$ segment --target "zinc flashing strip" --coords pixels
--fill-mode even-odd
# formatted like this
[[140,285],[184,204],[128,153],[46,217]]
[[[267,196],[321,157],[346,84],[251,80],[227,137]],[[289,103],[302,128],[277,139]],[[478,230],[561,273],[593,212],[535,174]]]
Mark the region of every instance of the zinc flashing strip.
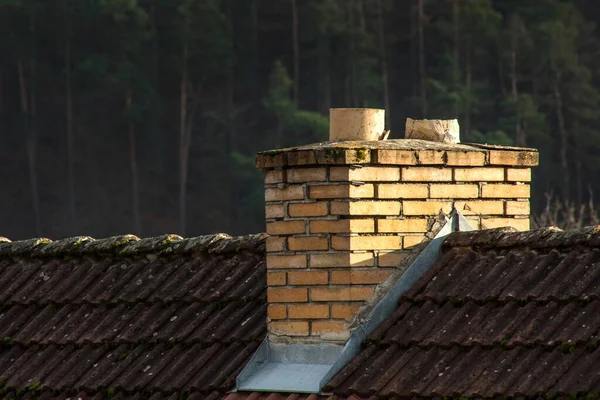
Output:
[[243,391],[297,393],[317,393],[328,395],[320,391],[332,378],[360,352],[362,342],[396,310],[400,296],[408,290],[438,261],[442,244],[448,234],[455,231],[469,231],[474,230],[466,219],[457,210],[453,210],[443,227],[416,258],[392,287],[373,308],[360,326],[354,330],[345,345],[339,345],[327,343],[313,344],[290,344],[270,343],[266,338],[236,379],[236,386],[232,392]]
[[333,366],[342,353],[344,346],[326,343],[318,344],[287,344],[271,343],[266,339],[236,379],[236,387],[233,391],[279,392],[294,393],[319,393],[321,387],[320,383],[324,377]]
[[456,210],[452,210],[450,217],[441,229],[406,270],[394,285],[374,307],[365,320],[357,329],[353,331],[340,357],[320,382],[320,388],[325,385],[347,364],[360,352],[362,342],[377,328],[397,309],[399,300],[402,294],[409,290],[426,272],[430,270],[440,257],[441,245],[449,233],[456,231],[469,231],[474,230],[465,217]]

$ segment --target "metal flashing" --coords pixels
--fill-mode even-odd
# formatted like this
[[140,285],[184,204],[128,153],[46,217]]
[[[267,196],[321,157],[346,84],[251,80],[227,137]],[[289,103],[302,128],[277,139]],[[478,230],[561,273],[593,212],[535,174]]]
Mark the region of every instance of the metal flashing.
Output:
[[439,259],[441,246],[447,235],[454,231],[469,231],[474,230],[461,213],[454,209],[441,229],[427,245],[401,276],[393,286],[373,308],[363,323],[353,331],[340,357],[320,382],[320,387],[322,387],[359,353],[362,342],[396,310],[401,295],[411,288]]
[[345,346],[327,343],[313,344],[296,344],[272,343],[265,339],[250,361],[238,376],[236,380],[236,391],[257,391],[306,393],[318,393],[321,387],[320,382],[339,358]]
[[454,231],[469,231],[474,230],[461,213],[454,209],[441,229],[414,260],[391,288],[370,311],[360,326],[353,330],[349,340],[343,345],[326,343],[314,344],[295,344],[271,343],[266,339],[236,379],[236,387],[233,391],[266,391],[270,392],[321,393],[321,388],[326,384],[349,362],[359,353],[363,341],[393,313],[402,294],[409,290],[435,263],[439,259],[441,246],[447,235]]

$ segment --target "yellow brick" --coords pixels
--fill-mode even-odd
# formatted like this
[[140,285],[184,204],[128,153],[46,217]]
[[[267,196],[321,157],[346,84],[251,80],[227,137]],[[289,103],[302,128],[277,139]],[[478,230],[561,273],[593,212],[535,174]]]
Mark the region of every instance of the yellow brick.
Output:
[[506,201],[506,215],[530,215],[530,205],[529,201]]
[[268,303],[282,303],[305,302],[309,299],[307,295],[309,289],[305,288],[277,288],[269,287],[267,290]]
[[306,266],[306,255],[273,255],[267,254],[267,269],[282,269],[305,268]]
[[275,304],[271,304],[268,308],[268,317],[274,320],[286,319],[287,317],[287,308],[285,305]]
[[360,308],[360,305],[354,304],[333,304],[331,307],[331,314],[332,318],[347,319],[353,317]]
[[365,267],[374,266],[375,257],[372,252],[356,253],[349,253],[346,252],[342,253],[312,254],[309,256],[310,260],[310,268],[324,268],[347,267]]
[[377,163],[380,164],[405,165],[415,165],[416,161],[415,152],[407,150],[380,149],[379,149],[377,152]]
[[341,333],[347,330],[346,323],[343,321],[335,321],[328,320],[324,321],[311,321],[311,335],[321,335],[335,333]]
[[410,252],[394,251],[388,252],[379,252],[378,261],[379,267],[399,267],[405,260],[407,256],[411,254]]
[[269,202],[274,201],[295,200],[299,200],[304,199],[304,193],[302,185],[296,185],[283,188],[265,188],[265,201]]
[[445,163],[444,158],[445,151],[431,150],[421,150],[416,153],[417,159],[417,163],[423,165],[439,165]]
[[513,227],[520,231],[525,231],[529,230],[530,226],[530,220],[527,218],[482,218],[481,224],[483,229],[488,229],[502,227]]
[[452,168],[436,167],[407,167],[402,169],[402,181],[421,182],[431,182],[448,181],[452,181]]
[[287,153],[287,157],[288,165],[313,165],[317,164],[317,161],[314,150],[299,150],[297,151],[291,151]]
[[319,167],[315,168],[294,168],[287,170],[287,181],[291,183],[318,182],[322,182],[327,180],[327,169],[324,167]]
[[282,204],[267,204],[265,208],[266,219],[267,218],[283,218],[285,214],[284,209],[284,205]]
[[288,336],[309,336],[309,325],[307,321],[278,321],[276,322],[271,322],[269,328],[271,334],[281,336],[281,335]]
[[328,250],[328,241],[327,237],[305,236],[307,237],[289,237],[287,247],[288,245],[288,250],[293,251],[318,250]]
[[382,282],[391,274],[391,270],[372,269],[368,270],[359,270],[337,271],[331,271],[331,284],[378,284]]
[[309,186],[309,197],[312,199],[332,199],[355,198],[372,198],[374,195],[374,185],[372,184],[353,185],[349,184],[334,184],[332,185],[313,185]]
[[356,236],[348,237],[332,236],[332,248],[335,250],[376,250],[401,249],[401,237],[395,236]]
[[407,184],[399,183],[397,184],[378,184],[378,198],[382,199],[385,198],[389,199],[390,198],[396,199],[405,198],[428,198],[428,188],[426,184]]
[[523,166],[537,166],[539,161],[539,155],[537,152],[523,151],[515,151],[495,150],[491,150],[489,157],[490,161],[490,165],[500,165]]
[[279,183],[283,182],[283,171],[281,170],[271,170],[265,172],[265,184],[268,184]]
[[492,181],[504,181],[504,168],[454,168],[454,180],[459,182],[464,181],[479,181],[483,182]]
[[504,203],[500,200],[493,201],[479,200],[475,200],[471,201],[464,201],[456,202],[455,205],[456,209],[464,215],[502,215],[504,212]]
[[256,157],[256,166],[259,168],[268,168],[281,167],[287,164],[285,154],[281,153],[277,154],[262,154],[258,153]]
[[310,288],[311,301],[357,301],[369,299],[373,294],[374,290],[374,286],[347,286],[345,287],[318,287]]
[[282,286],[286,285],[286,273],[284,272],[270,272],[268,273],[267,274],[267,286]]
[[345,219],[343,220],[311,220],[309,223],[309,227],[310,233],[369,233],[374,232],[374,219]]
[[321,285],[328,284],[328,273],[325,271],[292,271],[288,273],[288,284],[297,286],[298,285]]
[[475,230],[481,229],[481,218],[478,216],[467,216],[465,217],[473,229],[477,229]]
[[403,215],[409,216],[416,215],[436,215],[440,213],[440,211],[444,212],[445,214],[449,214],[452,209],[452,202],[436,201],[403,201]]
[[415,218],[411,219],[377,219],[378,228],[378,232],[383,233],[410,233],[421,232],[425,233],[428,229],[428,219]]
[[400,177],[400,170],[396,167],[389,167],[370,166],[359,168],[341,167],[331,167],[330,174],[330,181],[359,181],[368,182],[373,181],[377,182],[382,181],[398,181]]
[[288,314],[290,319],[322,319],[329,318],[329,306],[320,304],[308,304],[306,305],[290,305],[288,309]]
[[530,186],[528,185],[495,184],[482,185],[482,198],[530,198]]
[[364,200],[362,201],[357,201],[345,202],[337,201],[331,202],[331,215],[352,215],[356,216],[379,215],[400,215],[401,203],[398,201],[374,201]]
[[269,236],[266,240],[266,251],[269,252],[277,252],[284,251],[285,238],[281,237],[273,236]]
[[531,168],[506,168],[506,180],[512,182],[531,182]]
[[421,243],[425,238],[425,236],[404,236],[403,239],[403,248],[408,249],[417,245]]
[[436,199],[437,198],[446,198],[450,199],[455,198],[477,198],[479,195],[479,189],[478,185],[474,184],[430,184],[430,198]]
[[313,203],[292,203],[288,205],[288,213],[290,217],[296,217],[319,216],[326,216],[328,213],[327,202],[315,202]]
[[447,165],[452,166],[483,166],[485,163],[485,153],[481,152],[473,151],[447,151]]
[[319,164],[367,164],[371,163],[371,150],[363,147],[355,148],[346,148],[334,147],[332,148],[323,148],[316,151],[315,150],[316,160]]
[[279,221],[267,222],[266,226],[267,228],[267,233],[271,235],[285,235],[299,233],[305,233],[306,228],[306,224],[304,220],[295,220],[293,221]]

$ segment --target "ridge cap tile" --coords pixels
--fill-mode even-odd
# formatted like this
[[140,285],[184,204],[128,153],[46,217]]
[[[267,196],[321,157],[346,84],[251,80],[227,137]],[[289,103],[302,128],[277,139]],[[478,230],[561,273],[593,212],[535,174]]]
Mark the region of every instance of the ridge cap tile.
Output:
[[454,232],[449,234],[442,246],[445,251],[451,248],[462,247],[485,249],[524,248],[537,249],[562,248],[580,245],[591,247],[596,247],[600,246],[600,225],[588,226],[576,229],[562,230],[554,226],[535,229],[528,231],[517,231],[513,228],[506,227],[464,232]]
[[233,237],[224,233],[218,233],[186,238],[173,234],[168,234],[145,238],[140,238],[131,234],[120,235],[97,239],[87,236],[76,236],[55,240],[43,237],[14,241],[4,237],[0,237],[0,257],[17,257],[46,258],[63,256],[105,255],[110,254],[120,256],[133,256],[143,254],[179,254],[193,252],[225,253],[242,251],[259,252],[264,252],[265,240],[268,235],[264,233],[249,234]]

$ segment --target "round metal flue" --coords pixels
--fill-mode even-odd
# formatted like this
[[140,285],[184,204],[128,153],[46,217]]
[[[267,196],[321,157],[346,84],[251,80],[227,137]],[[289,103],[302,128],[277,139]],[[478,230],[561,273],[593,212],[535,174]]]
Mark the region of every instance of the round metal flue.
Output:
[[360,108],[330,108],[330,141],[375,141],[380,139],[385,129],[385,109]]

